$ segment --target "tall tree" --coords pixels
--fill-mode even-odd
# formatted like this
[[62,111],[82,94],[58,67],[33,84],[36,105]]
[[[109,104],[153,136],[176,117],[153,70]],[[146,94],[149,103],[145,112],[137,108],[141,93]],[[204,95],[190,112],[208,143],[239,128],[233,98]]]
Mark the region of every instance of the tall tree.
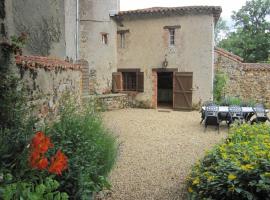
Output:
[[243,57],[246,62],[258,62],[267,61],[270,51],[270,18],[270,0],[252,0],[246,2],[246,5],[242,7],[239,11],[233,13],[232,18],[234,20],[235,24],[236,31],[230,33],[226,39],[222,40],[219,44],[219,46],[240,56]]
[[215,33],[214,31],[215,37],[215,43],[216,45],[227,35],[229,31],[229,27],[227,26],[226,21],[221,18],[220,18],[215,27]]

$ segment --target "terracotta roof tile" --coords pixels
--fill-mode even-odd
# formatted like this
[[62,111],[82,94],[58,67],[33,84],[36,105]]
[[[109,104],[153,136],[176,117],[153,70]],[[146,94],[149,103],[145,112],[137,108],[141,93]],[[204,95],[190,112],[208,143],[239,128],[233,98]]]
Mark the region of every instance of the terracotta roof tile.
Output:
[[21,56],[17,55],[15,58],[16,60],[16,64],[28,68],[33,68],[31,69],[38,68],[44,68],[48,70],[52,70],[58,68],[66,70],[66,69],[79,70],[81,69],[81,65],[75,64],[70,63],[59,59],[50,58],[46,57],[34,56]]
[[124,11],[120,11],[117,16],[119,17],[124,16],[138,15],[153,14],[165,14],[169,13],[184,14],[192,12],[195,13],[209,12],[213,14],[215,14],[214,15],[216,22],[219,18],[222,11],[222,8],[219,6],[187,6],[183,7],[156,7],[141,9]]
[[270,70],[270,63],[243,63],[244,59],[236,55],[225,50],[221,48],[215,47],[215,52],[223,56],[240,63],[244,70],[251,70],[255,71],[266,70]]
[[227,50],[221,48],[215,47],[215,52],[232,60],[239,62],[243,62],[243,58],[241,58],[241,57],[234,54],[228,51],[225,51]]

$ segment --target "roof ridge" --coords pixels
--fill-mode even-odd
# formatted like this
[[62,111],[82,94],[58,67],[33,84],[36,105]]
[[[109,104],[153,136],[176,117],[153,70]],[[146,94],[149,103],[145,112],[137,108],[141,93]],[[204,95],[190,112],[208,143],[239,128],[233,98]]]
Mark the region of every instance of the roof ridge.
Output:
[[222,48],[216,47],[215,46],[215,51],[217,51],[217,53],[221,53],[226,55],[228,57],[239,62],[243,62],[245,60],[243,58],[226,50]]

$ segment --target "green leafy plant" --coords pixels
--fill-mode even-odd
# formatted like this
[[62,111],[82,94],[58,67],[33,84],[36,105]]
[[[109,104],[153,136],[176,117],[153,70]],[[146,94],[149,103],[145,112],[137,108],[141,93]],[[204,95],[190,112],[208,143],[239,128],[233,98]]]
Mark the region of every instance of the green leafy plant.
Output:
[[228,78],[226,74],[223,72],[218,70],[215,72],[214,85],[214,101],[219,102],[221,101],[225,91],[224,90],[226,86]]
[[189,195],[189,199],[218,199],[222,200],[233,199],[270,199],[270,125],[261,124],[252,126],[247,124],[239,126],[235,126],[230,130],[230,134],[225,143],[218,145],[205,156],[198,164],[194,166],[190,175],[187,180]]
[[240,99],[242,98],[236,97],[226,96],[228,97],[222,98],[222,99],[219,103],[218,101],[219,105],[224,106],[236,105],[243,106],[251,106],[251,107],[255,105],[256,103],[256,101],[251,99],[247,101]]
[[0,191],[0,197],[2,196],[3,200],[11,200],[22,199],[39,200],[43,199],[50,200],[68,200],[68,196],[66,193],[62,193],[58,191],[57,190],[59,186],[59,183],[51,178],[47,177],[44,182],[39,184],[35,184],[31,182],[20,181],[13,183],[6,184]]
[[50,133],[52,139],[56,148],[62,149],[69,159],[69,167],[67,171],[62,174],[61,179],[59,178],[60,185],[60,190],[67,192],[71,199],[89,199],[93,192],[102,190],[105,187],[109,187],[106,177],[110,171],[115,161],[117,148],[115,138],[103,127],[101,119],[92,102],[88,102],[81,106],[74,103],[76,101],[69,96],[62,99],[69,99],[63,102],[60,108],[60,116],[59,120],[54,122],[50,127],[47,127],[46,133]]

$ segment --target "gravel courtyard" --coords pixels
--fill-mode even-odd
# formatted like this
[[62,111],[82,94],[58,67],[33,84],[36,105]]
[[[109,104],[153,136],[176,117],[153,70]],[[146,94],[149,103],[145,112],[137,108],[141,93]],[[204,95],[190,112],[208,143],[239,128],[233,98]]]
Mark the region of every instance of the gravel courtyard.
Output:
[[168,200],[185,199],[185,194],[184,181],[194,163],[204,155],[205,150],[210,149],[215,144],[219,142],[226,137],[227,131],[226,126],[221,127],[220,135],[213,127],[209,127],[206,132],[203,132],[203,127],[199,124],[200,120],[200,115],[197,111],[189,112],[185,112],[161,110],[133,109],[113,111],[104,113],[104,123],[117,137],[119,145],[119,153],[116,165],[110,176],[112,187],[110,191],[105,191],[100,196],[101,199],[112,200]]

